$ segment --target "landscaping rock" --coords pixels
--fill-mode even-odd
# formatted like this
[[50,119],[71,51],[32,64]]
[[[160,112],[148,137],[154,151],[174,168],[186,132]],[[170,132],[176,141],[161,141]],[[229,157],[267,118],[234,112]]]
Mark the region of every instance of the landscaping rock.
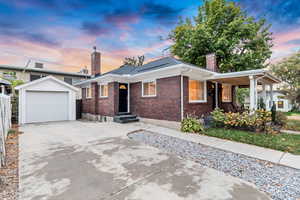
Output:
[[271,196],[275,200],[299,200],[300,196],[300,170],[257,159],[240,154],[222,150],[204,145],[169,136],[147,131],[139,131],[128,135],[129,138],[158,148],[170,153],[176,154],[181,157],[194,160],[202,166],[210,167],[228,174],[242,179],[255,184],[260,190],[265,192]]

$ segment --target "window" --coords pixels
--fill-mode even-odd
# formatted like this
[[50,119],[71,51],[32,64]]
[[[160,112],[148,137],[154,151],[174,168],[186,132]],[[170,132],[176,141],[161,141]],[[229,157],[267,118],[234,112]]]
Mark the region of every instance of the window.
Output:
[[30,81],[33,81],[41,78],[41,75],[31,74],[30,75]]
[[147,82],[143,82],[142,85],[142,96],[145,97],[151,97],[156,96],[156,81],[151,81]]
[[64,82],[68,83],[68,84],[72,85],[73,81],[72,78],[68,77],[64,77]]
[[206,102],[206,82],[195,80],[189,80],[189,102]]
[[280,108],[284,108],[284,102],[282,101],[278,101],[277,103],[277,107]]
[[99,91],[100,89],[99,94],[100,92],[100,97],[108,97],[108,85],[100,85]]
[[91,98],[92,96],[92,92],[91,88],[86,88],[86,98]]
[[232,102],[232,86],[230,85],[226,85],[222,84],[222,102]]
[[30,81],[33,81],[47,76],[48,75],[38,74],[30,74]]

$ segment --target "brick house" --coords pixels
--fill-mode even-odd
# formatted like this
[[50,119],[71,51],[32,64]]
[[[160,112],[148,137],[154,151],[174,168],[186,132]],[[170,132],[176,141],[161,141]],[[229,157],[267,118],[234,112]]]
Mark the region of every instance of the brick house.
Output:
[[208,114],[218,106],[226,111],[235,111],[237,107],[235,100],[235,89],[238,87],[250,87],[250,109],[257,109],[257,85],[269,86],[272,92],[272,85],[281,81],[264,69],[227,73],[218,73],[216,62],[214,54],[207,55],[206,60],[207,66],[203,68],[190,64],[181,61],[172,57],[165,57],[148,63],[138,67],[125,65],[117,69],[101,75],[100,53],[95,51],[91,57],[92,74],[93,78],[76,84],[76,86],[82,88],[82,95],[83,113],[91,115],[96,118],[104,116],[109,117],[113,117],[121,113],[131,113],[141,118],[146,118],[173,121],[180,121],[186,116],[190,114],[199,116]]

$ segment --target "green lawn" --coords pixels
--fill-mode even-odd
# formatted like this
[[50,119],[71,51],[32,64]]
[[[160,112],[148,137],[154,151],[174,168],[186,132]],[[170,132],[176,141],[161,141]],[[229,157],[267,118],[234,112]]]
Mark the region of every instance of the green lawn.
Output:
[[287,123],[284,128],[288,130],[300,131],[300,121],[298,120],[294,120],[290,119],[286,121],[288,122]]
[[286,117],[287,116],[300,115],[300,111],[296,111],[292,112],[285,112]]
[[239,142],[244,143],[251,144],[259,146],[277,150],[287,152],[291,152],[289,153],[300,155],[300,135],[287,134],[269,135],[261,133],[256,133],[238,130],[219,128],[210,128],[205,131],[205,133],[201,133],[206,135],[220,138]]

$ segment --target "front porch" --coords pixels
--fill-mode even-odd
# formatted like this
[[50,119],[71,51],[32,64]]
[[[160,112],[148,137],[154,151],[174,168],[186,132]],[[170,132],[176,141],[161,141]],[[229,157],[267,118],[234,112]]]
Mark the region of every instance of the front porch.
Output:
[[[269,105],[271,108],[273,104],[273,85],[281,82],[279,79],[271,75],[268,71],[262,70],[251,70],[249,71],[235,72],[229,73],[217,74],[212,78],[207,80],[214,82],[215,86],[215,104],[217,108],[220,107],[222,108],[222,103],[219,97],[221,93],[222,96],[222,92],[218,91],[221,89],[222,90],[224,85],[228,85],[232,86],[232,94],[234,94],[237,88],[249,88],[250,90],[249,98],[250,102],[249,110],[256,110],[258,107],[258,90],[261,90],[263,98],[265,105]],[[267,102],[267,95],[270,95],[270,101]],[[219,87],[221,83],[222,87]],[[268,89],[269,93],[266,92]]]

